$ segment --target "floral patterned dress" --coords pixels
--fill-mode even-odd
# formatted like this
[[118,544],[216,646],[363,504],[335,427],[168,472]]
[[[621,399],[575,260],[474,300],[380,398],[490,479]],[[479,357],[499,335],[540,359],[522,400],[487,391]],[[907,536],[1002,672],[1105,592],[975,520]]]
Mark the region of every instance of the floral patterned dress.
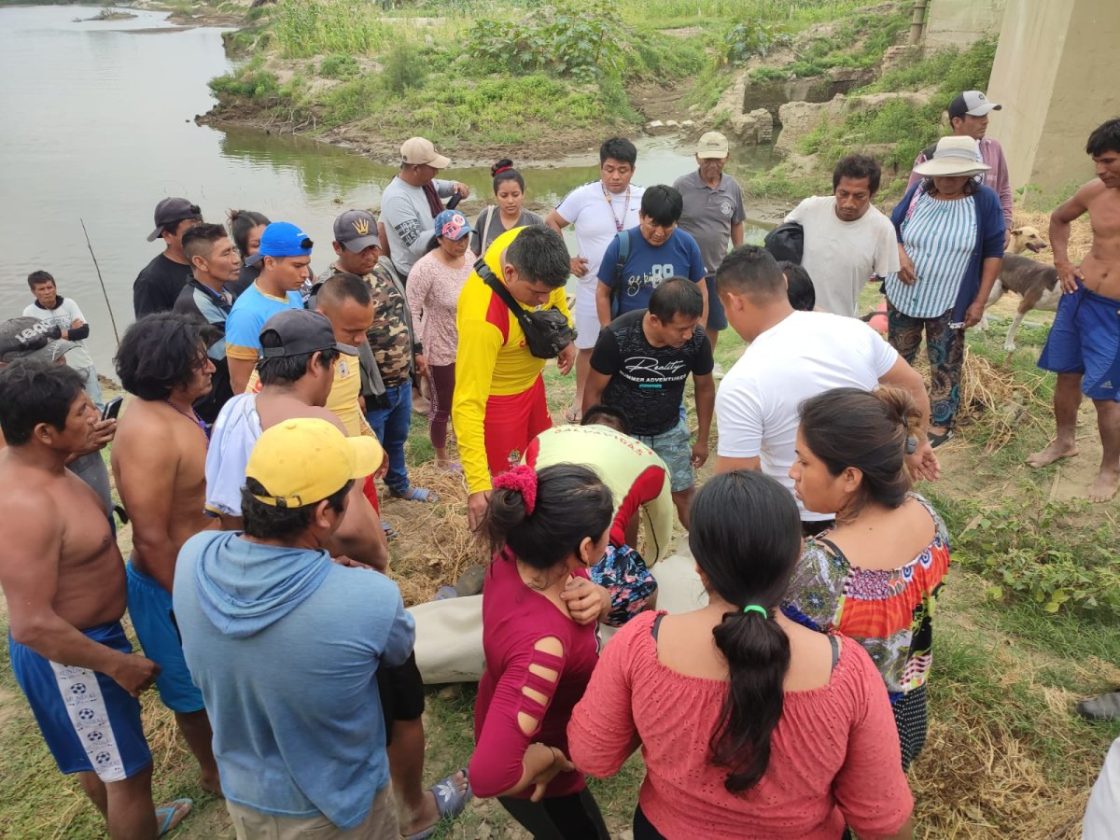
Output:
[[863,569],[852,563],[828,537],[828,531],[805,540],[800,560],[781,608],[788,618],[819,632],[843,633],[865,647],[885,681],[898,724],[905,769],[923,748],[927,726],[925,686],[932,662],[932,619],[936,599],[950,564],[950,546],[945,524],[927,500],[915,493],[910,493],[932,518],[936,530],[933,539],[919,554],[898,568],[883,570]]

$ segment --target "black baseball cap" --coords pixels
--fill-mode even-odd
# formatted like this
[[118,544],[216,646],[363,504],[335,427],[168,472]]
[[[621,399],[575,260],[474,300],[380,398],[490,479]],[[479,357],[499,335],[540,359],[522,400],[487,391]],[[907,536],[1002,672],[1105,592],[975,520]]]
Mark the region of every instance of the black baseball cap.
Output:
[[9,319],[0,323],[0,362],[9,363],[18,360],[37,361],[51,363],[56,361],[76,345],[72,342],[60,338],[61,327],[27,316]]
[[[359,354],[356,347],[336,342],[331,322],[322,313],[301,309],[290,309],[279,312],[268,319],[262,328],[260,335],[262,340],[261,359],[304,355],[331,348],[336,348],[342,353],[353,356]],[[264,336],[269,333],[274,334],[279,340],[279,346],[264,346]]]
[[345,246],[347,250],[353,253],[358,253],[373,245],[379,245],[377,221],[371,212],[364,210],[349,210],[336,217],[333,229],[335,241]]
[[154,215],[155,229],[147,236],[147,241],[151,242],[159,238],[166,227],[187,219],[202,219],[201,211],[198,205],[192,203],[187,199],[179,197],[169,197],[160,201],[155,208]]
[[1002,110],[1002,105],[989,101],[983,92],[975,90],[963,92],[953,99],[948,108],[949,118],[956,118],[968,115],[980,117],[986,115],[994,110]]

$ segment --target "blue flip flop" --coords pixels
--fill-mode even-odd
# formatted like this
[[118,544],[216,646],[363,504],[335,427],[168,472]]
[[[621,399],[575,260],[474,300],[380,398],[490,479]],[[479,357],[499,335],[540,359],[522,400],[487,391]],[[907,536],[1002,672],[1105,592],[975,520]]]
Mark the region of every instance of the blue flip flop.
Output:
[[[159,831],[157,836],[162,837],[178,826],[190,813],[194,802],[188,798],[179,798],[156,808],[156,815]],[[181,813],[181,817],[177,821],[175,816]]]
[[406,490],[399,492],[390,490],[390,494],[393,498],[397,498],[411,501],[426,502],[434,502],[438,501],[438,496],[432,491],[428,489],[413,486],[409,486]]
[[435,800],[439,817],[435,823],[427,828],[413,834],[404,836],[404,840],[427,840],[435,834],[440,824],[444,819],[456,817],[462,813],[473,794],[468,779],[466,788],[460,792],[453,779],[455,773],[462,772],[467,779],[467,770],[463,768],[442,779],[430,788]]

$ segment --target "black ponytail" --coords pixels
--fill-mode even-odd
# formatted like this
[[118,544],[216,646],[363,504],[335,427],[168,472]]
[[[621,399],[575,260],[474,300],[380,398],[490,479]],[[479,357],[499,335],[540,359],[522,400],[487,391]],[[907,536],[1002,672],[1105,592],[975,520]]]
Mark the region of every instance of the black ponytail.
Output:
[[[789,640],[772,616],[787,587],[800,551],[800,518],[791,494],[775,480],[755,471],[737,471],[713,477],[698,492],[691,508],[692,526],[688,542],[697,563],[707,577],[711,593],[736,606],[713,631],[714,641],[728,663],[730,686],[718,723],[710,738],[711,763],[728,769],[725,788],[732,793],[744,792],[758,783],[769,763],[771,734],[781,718],[784,698],[783,684],[790,660]],[[743,610],[751,605],[765,609],[766,616],[756,609]]]

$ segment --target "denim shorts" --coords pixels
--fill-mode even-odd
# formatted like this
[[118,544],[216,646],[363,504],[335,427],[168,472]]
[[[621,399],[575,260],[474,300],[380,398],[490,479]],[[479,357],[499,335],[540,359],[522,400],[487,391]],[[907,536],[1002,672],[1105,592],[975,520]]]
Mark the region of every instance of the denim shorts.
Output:
[[670,471],[670,490],[675,493],[684,491],[693,486],[695,478],[691,460],[691,437],[685,422],[682,418],[676,426],[666,432],[651,436],[634,435],[636,439],[648,446],[664,461]]

